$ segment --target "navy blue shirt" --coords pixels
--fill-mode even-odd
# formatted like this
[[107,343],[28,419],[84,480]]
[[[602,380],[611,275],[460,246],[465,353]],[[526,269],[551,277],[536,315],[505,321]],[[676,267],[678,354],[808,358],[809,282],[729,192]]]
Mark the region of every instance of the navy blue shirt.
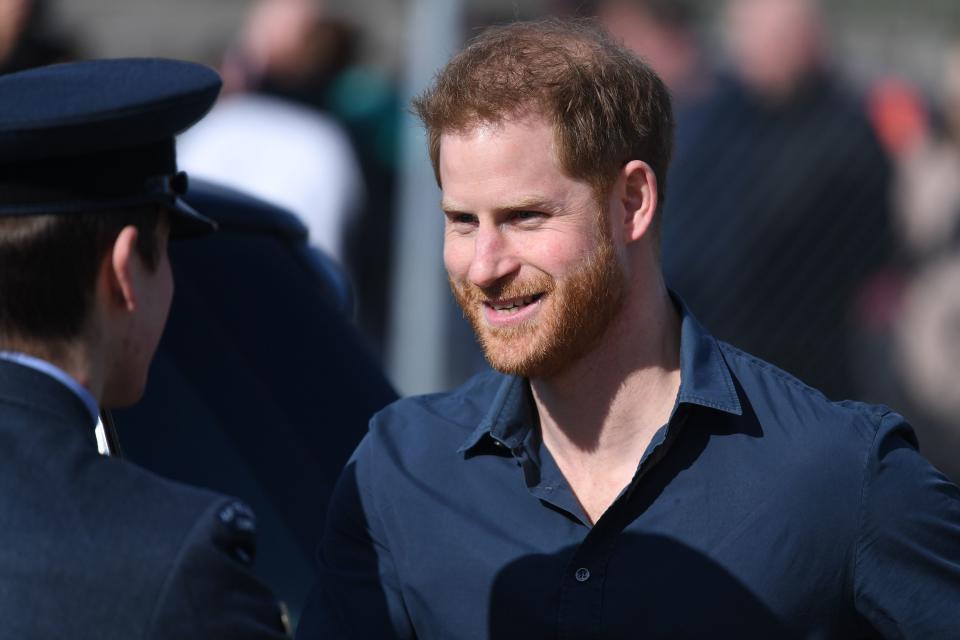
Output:
[[669,422],[656,433],[627,488],[592,527],[539,435],[538,417],[526,380],[493,373],[482,374],[452,393],[402,399],[378,414],[335,489],[319,555],[320,584],[302,620],[299,637],[418,638],[960,638],[960,491],[919,455],[913,431],[900,416],[885,408],[850,402],[833,403],[777,368],[711,338],[685,310],[681,330],[681,387]]

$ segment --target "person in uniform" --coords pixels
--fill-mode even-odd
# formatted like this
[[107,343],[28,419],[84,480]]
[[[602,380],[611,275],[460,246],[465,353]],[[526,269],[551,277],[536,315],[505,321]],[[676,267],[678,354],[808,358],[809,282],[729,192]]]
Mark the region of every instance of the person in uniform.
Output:
[[134,59],[90,61],[50,66],[0,77],[0,593],[0,636],[38,639],[285,638],[282,614],[270,591],[253,576],[255,523],[253,513],[238,500],[165,480],[122,459],[99,454],[95,432],[100,408],[124,407],[138,401],[172,301],[173,283],[167,252],[167,239],[207,233],[214,224],[181,201],[187,177],[176,169],[174,136],[206,114],[220,90],[219,76],[204,66],[171,60]]

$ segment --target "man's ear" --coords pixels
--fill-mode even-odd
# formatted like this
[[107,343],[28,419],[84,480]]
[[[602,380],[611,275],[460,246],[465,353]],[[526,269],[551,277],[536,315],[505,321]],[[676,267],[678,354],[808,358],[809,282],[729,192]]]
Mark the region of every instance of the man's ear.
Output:
[[624,236],[627,242],[635,241],[645,236],[651,227],[658,208],[658,196],[656,175],[648,163],[638,160],[632,160],[622,168],[619,179],[622,185],[618,192],[620,197],[623,215],[623,226]]
[[136,227],[129,225],[121,230],[113,244],[111,249],[104,258],[101,268],[101,284],[112,306],[121,308],[126,311],[133,311],[137,308],[138,294],[138,271],[141,267],[136,248],[138,233]]

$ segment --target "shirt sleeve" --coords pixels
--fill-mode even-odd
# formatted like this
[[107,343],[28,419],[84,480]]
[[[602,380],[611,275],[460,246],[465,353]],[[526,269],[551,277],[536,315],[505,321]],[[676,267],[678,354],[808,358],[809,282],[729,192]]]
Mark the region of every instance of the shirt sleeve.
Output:
[[214,503],[200,517],[187,537],[165,583],[153,617],[150,638],[187,640],[200,639],[263,640],[278,640],[289,637],[281,610],[269,589],[252,574],[252,566],[255,549],[255,519],[249,507],[237,500],[225,499]]
[[311,640],[325,638],[394,638],[411,639],[416,637],[404,604],[393,556],[376,504],[383,496],[377,494],[376,471],[383,468],[374,460],[375,448],[372,434],[368,433],[343,471],[331,498],[323,538],[318,553],[318,581],[298,625],[297,640]]
[[857,609],[886,638],[936,639],[960,637],[960,489],[949,481],[919,454],[912,430],[899,415],[891,412],[882,416],[875,440],[866,462],[860,528],[854,571],[854,596]]

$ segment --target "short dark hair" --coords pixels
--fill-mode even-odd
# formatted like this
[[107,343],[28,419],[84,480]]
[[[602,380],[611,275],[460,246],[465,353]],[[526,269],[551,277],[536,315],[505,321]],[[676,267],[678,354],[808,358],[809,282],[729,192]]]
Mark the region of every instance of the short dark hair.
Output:
[[138,229],[137,252],[149,269],[155,269],[160,261],[158,230],[163,215],[159,206],[142,207],[94,212],[49,214],[0,218],[0,340],[22,340],[46,342],[68,340],[79,336],[90,313],[98,268],[123,228],[131,224]]
[[431,160],[439,184],[440,137],[445,133],[463,131],[483,122],[497,122],[535,112],[553,121],[561,167],[572,177],[587,181],[600,197],[610,188],[620,168],[632,159],[644,160],[654,169],[662,203],[666,188],[666,177],[672,149],[673,119],[669,93],[660,78],[630,51],[612,41],[591,19],[562,20],[554,18],[491,28],[481,33],[440,72],[431,88],[413,102],[414,109],[426,126]]

